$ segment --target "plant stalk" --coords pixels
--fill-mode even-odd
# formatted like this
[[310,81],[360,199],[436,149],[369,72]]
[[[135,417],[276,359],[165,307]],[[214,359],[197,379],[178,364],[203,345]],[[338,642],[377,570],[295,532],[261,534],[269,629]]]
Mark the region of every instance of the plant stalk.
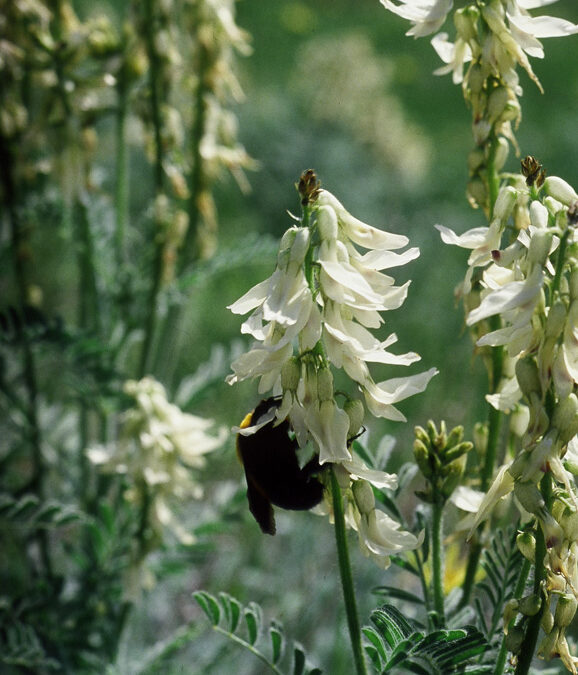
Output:
[[[543,602],[540,610],[528,620],[525,636],[520,649],[515,675],[528,675],[534,655],[539,634],[542,617],[544,610]],[[546,569],[544,565],[544,560],[547,550],[544,534],[538,522],[535,531],[536,544],[534,568],[534,578],[533,593],[542,597],[541,587],[546,575]],[[540,484],[540,490],[548,509],[552,494],[552,474],[546,473],[542,478]]]
[[334,471],[330,470],[334,518],[334,524],[339,566],[349,632],[357,675],[367,675],[366,665],[362,645],[360,624],[357,609],[352,572],[348,550],[343,502],[341,490]]
[[432,546],[432,584],[434,607],[437,617],[437,628],[445,626],[444,587],[443,583],[444,575],[443,522],[443,515],[444,503],[437,499],[432,505],[432,515],[431,540]]

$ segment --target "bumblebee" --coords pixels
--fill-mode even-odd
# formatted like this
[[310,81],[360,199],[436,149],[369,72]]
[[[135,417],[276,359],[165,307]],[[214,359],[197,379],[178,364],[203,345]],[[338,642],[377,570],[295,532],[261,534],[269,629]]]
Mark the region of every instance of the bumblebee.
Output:
[[[274,536],[276,529],[273,505],[290,510],[309,510],[320,502],[323,496],[323,484],[315,477],[323,471],[316,456],[301,468],[296,455],[298,444],[291,432],[290,422],[286,420],[276,424],[277,420],[274,418],[252,434],[247,436],[237,434],[237,454],[244,468],[247,484],[247,494],[250,510],[263,532]],[[260,402],[243,420],[239,428],[244,429],[257,424],[266,414],[279,407],[281,402],[279,398],[270,398]]]

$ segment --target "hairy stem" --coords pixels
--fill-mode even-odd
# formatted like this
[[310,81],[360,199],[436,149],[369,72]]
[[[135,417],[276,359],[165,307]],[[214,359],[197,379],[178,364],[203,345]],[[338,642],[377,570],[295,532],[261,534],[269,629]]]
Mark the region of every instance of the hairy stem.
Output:
[[437,627],[445,626],[444,588],[443,584],[444,572],[443,524],[443,512],[444,504],[440,501],[436,501],[432,506],[432,524],[431,529],[432,551],[432,584],[434,608],[437,615]]
[[357,675],[366,675],[367,673],[361,638],[361,631],[357,608],[347,541],[344,511],[341,490],[333,469],[330,473],[333,504],[335,533],[340,573],[348,625],[356,670]]

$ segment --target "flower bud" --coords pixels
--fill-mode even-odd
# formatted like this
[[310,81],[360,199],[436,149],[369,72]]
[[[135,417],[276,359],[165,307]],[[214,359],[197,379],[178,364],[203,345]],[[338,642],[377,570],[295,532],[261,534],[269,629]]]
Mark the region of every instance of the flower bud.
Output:
[[543,614],[541,620],[541,626],[545,634],[549,634],[552,630],[554,626],[554,618],[552,613],[550,610],[546,610]]
[[361,514],[367,514],[375,509],[375,499],[373,491],[369,482],[362,480],[353,481],[352,488],[353,493],[356,504]]
[[528,256],[528,260],[532,263],[544,266],[551,249],[553,233],[546,230],[538,230],[534,232],[530,241]]
[[515,366],[515,372],[518,383],[524,395],[528,398],[534,393],[541,395],[541,388],[540,377],[538,367],[534,357],[528,356],[518,360]]
[[561,333],[564,327],[567,313],[566,306],[562,301],[558,301],[549,309],[545,330],[545,338],[557,338]]
[[484,152],[481,149],[477,148],[469,152],[467,159],[468,168],[471,174],[474,174],[479,169],[484,166],[486,160]]
[[553,628],[543,639],[538,648],[537,654],[547,660],[548,660],[558,655],[558,639],[560,635],[560,630],[557,628]]
[[456,460],[446,467],[443,473],[445,477],[440,489],[441,493],[445,498],[449,498],[460,483],[465,468],[466,460],[466,455],[464,454],[460,459]]
[[331,371],[328,367],[322,367],[317,374],[317,379],[318,399],[321,401],[327,401],[333,399],[333,375]]
[[310,236],[310,232],[308,228],[298,228],[296,232],[295,238],[291,248],[290,261],[298,265],[301,265],[305,259],[309,246]]
[[480,94],[483,90],[484,84],[486,79],[482,68],[478,63],[474,63],[469,69],[468,74],[468,83],[469,91],[473,94]]
[[297,357],[292,357],[283,364],[281,371],[281,383],[283,391],[288,391],[295,392],[299,384],[301,377],[301,363]]
[[508,632],[507,636],[505,638],[505,643],[508,650],[514,654],[518,654],[521,648],[524,639],[525,633],[521,626],[513,626]]
[[343,408],[349,418],[349,423],[348,438],[351,438],[358,434],[362,426],[365,414],[365,410],[362,401],[358,399],[348,399],[344,404]]
[[508,157],[509,151],[509,146],[508,142],[504,137],[500,136],[498,140],[494,158],[494,167],[496,171],[500,171],[506,163]]
[[416,462],[423,476],[427,479],[433,477],[433,469],[430,463],[429,452],[428,448],[421,440],[417,439],[414,442],[413,451]]
[[522,532],[517,535],[516,544],[518,549],[525,559],[533,563],[535,562],[536,539],[530,532]]
[[475,5],[457,9],[454,15],[454,21],[458,35],[466,42],[476,40],[478,35],[476,26],[479,16],[479,11]]
[[533,226],[539,229],[545,229],[548,224],[548,211],[546,207],[540,202],[536,200],[533,200],[530,206],[530,221]]
[[516,481],[514,488],[514,494],[523,508],[530,513],[537,514],[544,508],[545,504],[544,498],[535,484],[530,482],[526,482]]
[[578,606],[578,602],[573,594],[567,593],[559,596],[554,617],[554,624],[561,628],[569,626],[576,613]]
[[550,176],[545,179],[544,186],[545,192],[567,206],[568,206],[578,199],[578,195],[569,183],[558,177],[554,176]]
[[467,185],[467,194],[469,202],[475,207],[484,207],[487,201],[487,196],[488,198],[486,187],[483,181],[479,178],[472,178]]
[[540,610],[542,605],[542,601],[539,595],[535,594],[532,594],[521,599],[519,603],[519,609],[520,613],[526,616],[535,616]]
[[515,598],[511,598],[505,603],[504,607],[503,618],[504,632],[507,633],[510,629],[509,625],[512,620],[515,619],[518,613],[519,601]]
[[494,208],[493,216],[503,221],[507,220],[511,213],[516,201],[518,194],[517,190],[510,186],[506,186],[499,191]]
[[578,432],[578,399],[573,392],[567,397],[559,402],[554,411],[552,418],[552,426],[558,430],[560,441],[564,444],[568,443]]
[[338,233],[338,223],[337,216],[334,209],[326,204],[317,208],[317,225],[320,238],[322,240],[334,241],[337,237]]
[[491,122],[494,122],[500,119],[508,103],[509,93],[506,87],[498,86],[493,89],[489,95],[488,99],[487,114]]

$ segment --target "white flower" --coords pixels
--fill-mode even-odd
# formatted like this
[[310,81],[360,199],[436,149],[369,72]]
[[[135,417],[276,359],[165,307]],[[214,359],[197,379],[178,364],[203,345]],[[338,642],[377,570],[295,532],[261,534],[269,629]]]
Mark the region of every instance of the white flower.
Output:
[[[213,421],[183,412],[175,405],[167,402],[165,388],[150,376],[138,381],[130,380],[125,383],[124,391],[135,399],[135,406],[124,414],[117,444],[87,449],[87,454],[90,460],[101,467],[103,471],[125,475],[129,484],[126,498],[138,504],[148,503],[150,526],[162,536],[162,526],[172,531],[182,543],[191,544],[195,540],[178,522],[168,503],[174,499],[201,498],[203,493],[202,488],[195,480],[190,469],[202,468],[205,464],[204,455],[222,445],[227,435],[225,428],[220,428],[216,436],[211,436],[206,432],[214,425]],[[145,485],[147,494],[142,493]]]
[[[392,354],[388,348],[398,340],[394,333],[384,340],[377,339],[371,331],[383,323],[382,312],[399,308],[407,296],[409,282],[399,287],[383,270],[406,264],[420,255],[418,248],[409,248],[400,253],[395,251],[408,245],[407,237],[380,230],[353,217],[329,191],[318,190],[310,206],[310,227],[293,227],[283,235],[276,269],[270,278],[258,284],[229,307],[234,313],[252,312],[240,329],[255,338],[255,344],[232,364],[234,373],[226,379],[230,384],[254,377],[260,377],[259,393],[271,391],[284,397],[277,413],[278,419],[289,419],[301,448],[309,439],[314,443],[321,462],[339,463],[352,459],[348,446],[349,422],[347,414],[333,400],[333,390],[322,395],[317,389],[315,373],[331,366],[344,370],[364,396],[368,407],[373,414],[396,420],[405,419],[393,404],[422,391],[437,371],[433,369],[407,378],[397,378],[376,384],[371,377],[368,363],[408,366],[421,358],[416,353]],[[285,392],[282,375],[291,358],[303,366],[298,384],[294,383]]]
[[470,538],[480,523],[487,519],[498,502],[511,493],[514,488],[514,479],[509,472],[510,464],[501,467],[488,491],[483,498],[478,508],[476,516],[469,533]]
[[402,526],[381,510],[374,509],[367,514],[359,516],[357,523],[361,551],[373,560],[380,568],[386,569],[390,563],[390,556],[401,552],[418,548],[423,540],[423,536],[417,537],[411,533],[400,529]]
[[453,0],[400,0],[401,4],[397,5],[391,0],[380,0],[381,4],[387,9],[411,22],[414,26],[406,33],[415,37],[422,37],[432,33],[439,29],[443,24],[448,14],[452,10]]

